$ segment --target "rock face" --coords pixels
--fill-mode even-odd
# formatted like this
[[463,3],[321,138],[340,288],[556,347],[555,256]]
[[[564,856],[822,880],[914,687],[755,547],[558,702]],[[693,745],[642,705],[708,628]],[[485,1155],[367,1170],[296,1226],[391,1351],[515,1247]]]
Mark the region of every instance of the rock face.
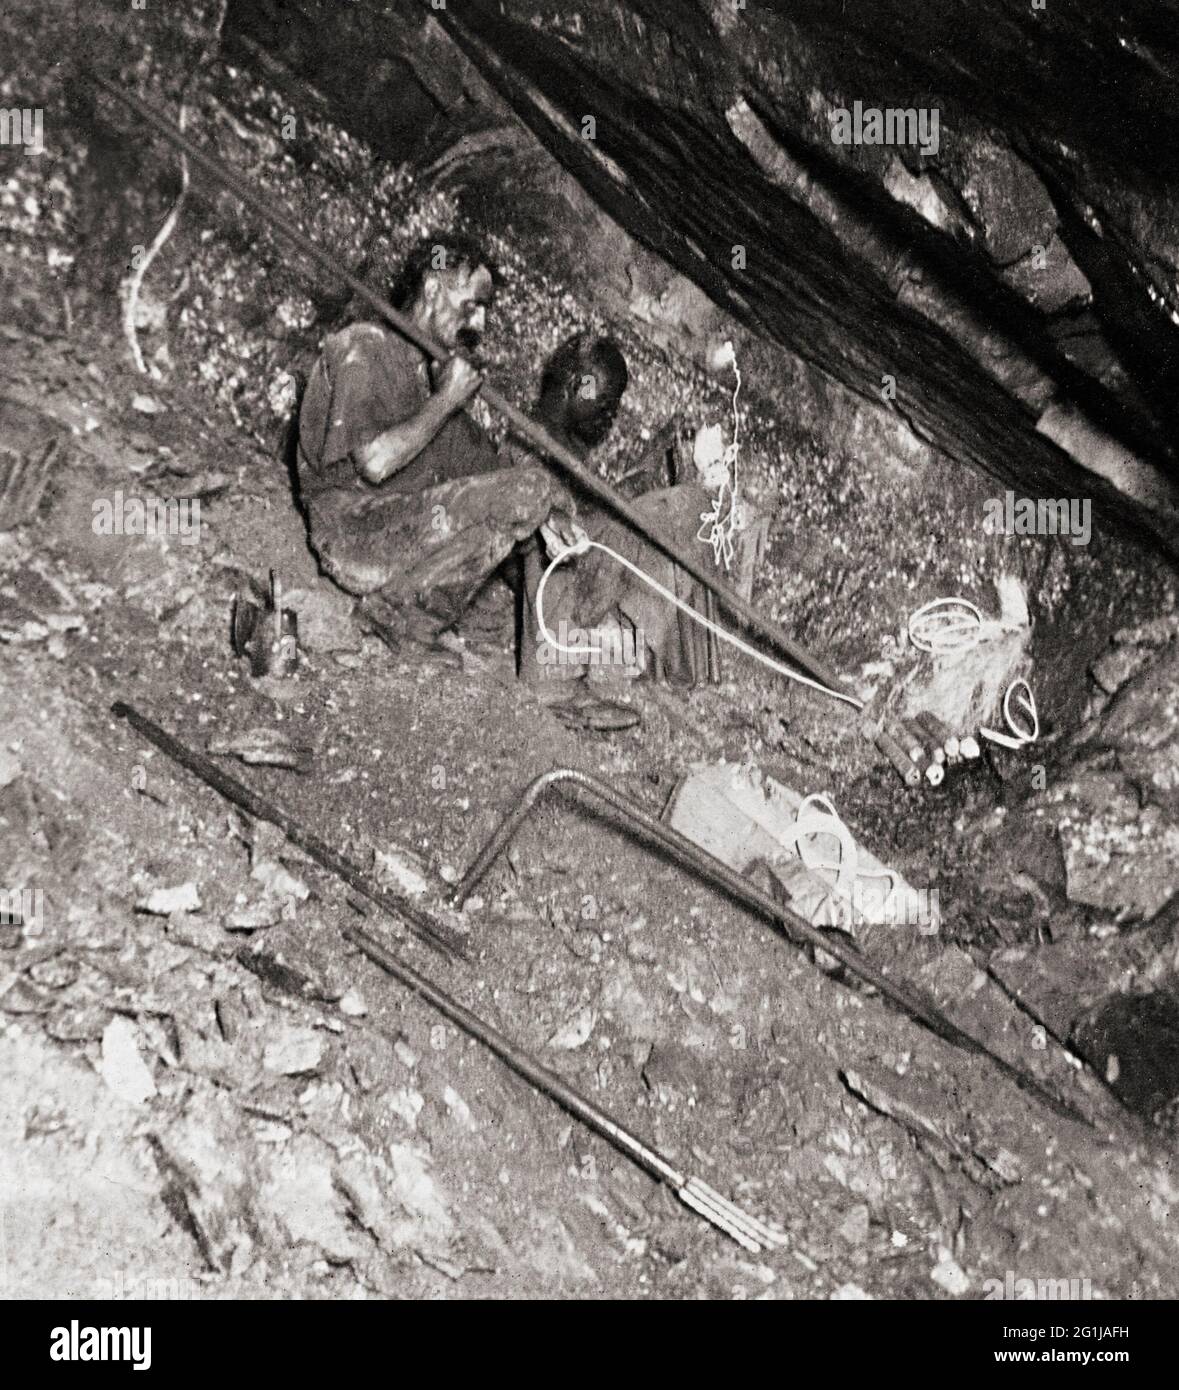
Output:
[[1115,996],[1078,1023],[1073,1034],[1074,1043],[1129,1106],[1150,1119],[1171,1108],[1179,1089],[1179,1004],[1172,993],[1156,992],[1147,995]]
[[[1176,484],[1179,225],[1173,215],[1179,148],[1142,134],[1164,129],[1179,92],[1173,14],[1144,0],[1081,9],[1002,0],[985,9],[955,0],[915,17],[904,0],[833,6],[826,0],[793,0],[789,6],[694,0],[672,6],[622,0],[476,0],[434,11],[400,0],[381,14],[301,0],[232,6],[228,31],[300,72],[314,51],[317,82],[339,119],[373,139],[373,114],[413,70],[418,132],[433,111],[477,125],[484,78],[611,215],[736,318],[877,406],[899,414],[919,437],[1029,493],[1088,496],[1147,525],[1179,553],[1179,494]],[[373,54],[372,80],[360,105],[332,64],[353,63],[358,42]],[[375,131],[386,143],[410,138],[403,120]]]
[[1161,618],[1141,628],[1122,630],[1092,671],[1094,682],[1109,699],[1098,719],[1075,737],[1076,763],[1066,779],[1043,794],[1043,813],[1058,833],[1065,870],[1067,895],[1072,902],[1113,914],[1119,922],[1150,921],[1179,900],[1179,641],[1172,639],[1170,623]]
[[1102,739],[1117,751],[1119,765],[1135,783],[1143,796],[1163,807],[1174,819],[1179,819],[1179,642],[1174,642],[1120,688],[1105,717]]
[[1061,794],[1058,825],[1066,869],[1068,897],[1074,902],[1101,909],[1129,921],[1153,918],[1179,890],[1179,828],[1152,805],[1140,810],[1137,796],[1124,778],[1112,773],[1086,772],[1073,779]]

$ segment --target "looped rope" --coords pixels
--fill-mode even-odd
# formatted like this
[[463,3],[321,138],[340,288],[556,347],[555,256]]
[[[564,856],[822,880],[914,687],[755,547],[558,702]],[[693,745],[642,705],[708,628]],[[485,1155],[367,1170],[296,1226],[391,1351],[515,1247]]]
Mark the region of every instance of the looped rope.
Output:
[[908,620],[908,633],[911,644],[918,650],[935,654],[943,654],[966,649],[976,644],[981,638],[984,619],[978,607],[967,600],[956,597],[936,599],[924,605],[913,613]]
[[[697,540],[709,544],[713,552],[714,562],[718,568],[723,564],[727,572],[730,568],[736,552],[733,537],[736,531],[737,501],[736,493],[726,480],[722,482],[711,512],[700,514],[702,523],[697,535]],[[727,463],[733,446],[725,450],[724,458]],[[728,500],[727,511],[725,507],[726,496]]]
[[711,546],[715,565],[719,568],[723,562],[726,572],[730,570],[735,554],[734,537],[738,529],[738,474],[740,417],[736,403],[743,379],[730,343],[726,344],[736,380],[732,397],[733,439],[723,452],[722,459],[728,471],[716,497],[711,511],[700,515],[701,525],[696,539]]
[[909,616],[907,633],[914,649],[935,655],[947,655],[967,650],[987,640],[991,640],[1003,634],[1020,630],[1020,624],[1000,619],[987,619],[976,605],[962,597],[941,597],[928,602]]
[[[867,870],[859,868],[859,849],[849,829],[839,816],[830,798],[824,793],[813,793],[804,798],[799,806],[794,824],[782,842],[785,847],[795,846],[806,869],[822,882],[819,870],[835,871],[835,878],[813,915],[813,921],[824,908],[828,913],[830,926],[847,929],[855,925],[854,887],[860,878],[887,878],[889,887],[880,909],[882,914],[887,912],[898,885],[897,875],[891,869]],[[812,839],[822,834],[829,835],[838,841],[839,857],[836,861],[819,858]]]
[[[1027,681],[1022,678],[1018,678],[1009,685],[1004,698],[1002,713],[1011,733],[1007,734],[986,728],[979,728],[980,735],[992,742],[1011,750],[1018,750],[1036,741],[1040,733],[1038,714],[1033,693]],[[1027,695],[1019,697],[1024,711],[1030,718],[1030,731],[1026,732],[1019,726],[1011,712],[1012,698],[1018,687],[1022,687]]]
[[551,574],[557,567],[571,557],[584,554],[591,548],[604,552],[698,624],[715,633],[718,637],[778,674],[861,709],[864,703],[853,696],[833,690],[764,654],[729,631],[702,615],[637,566],[609,547],[585,537],[555,554],[538,584],[536,599],[537,622],[539,633],[549,645],[562,652],[573,655],[601,655],[603,647],[574,647],[561,643],[550,631],[544,622],[543,599],[544,589]]

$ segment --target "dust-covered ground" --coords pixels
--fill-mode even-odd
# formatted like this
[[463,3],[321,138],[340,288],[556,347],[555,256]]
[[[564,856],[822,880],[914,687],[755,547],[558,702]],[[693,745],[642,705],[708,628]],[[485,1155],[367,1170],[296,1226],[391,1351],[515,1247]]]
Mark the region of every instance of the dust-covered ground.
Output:
[[[63,441],[47,496],[29,523],[0,534],[0,886],[32,893],[23,922],[1,926],[0,1280],[15,1297],[124,1291],[160,1297],[984,1297],[1007,1278],[1087,1280],[1094,1297],[1175,1295],[1174,1177],[1164,1058],[1079,1052],[1078,1018],[1110,996],[1173,998],[1177,969],[1173,576],[1121,535],[1095,532],[1091,546],[983,535],[979,505],[996,487],[937,460],[833,454],[821,420],[785,416],[768,383],[749,382],[740,400],[750,495],[773,520],[754,600],[829,659],[880,712],[933,673],[902,639],[908,614],[928,598],[960,592],[994,612],[997,574],[1018,578],[1033,616],[1025,657],[1044,725],[1036,752],[988,755],[933,790],[906,791],[846,709],[725,651],[723,683],[690,691],[633,684],[641,727],[607,736],[567,731],[513,678],[511,594],[493,584],[466,626],[460,663],[368,637],[309,553],[282,452],[290,373],[348,308],[208,195],[191,199],[150,280],[163,308],[141,337],[155,374],[136,373],[115,317],[76,312],[77,194],[88,152],[68,143],[38,163],[5,151],[3,281],[10,292],[0,442],[21,455]],[[727,761],[831,797],[867,849],[941,900],[941,930],[880,932],[861,947],[1074,1109],[1064,1119],[982,1057],[952,1046],[600,818],[557,800],[539,808],[463,912],[470,959],[446,961],[350,894],[268,825],[243,817],[110,713],[127,701],[197,750],[263,728],[309,750],[310,771],[222,764],[376,877],[437,905],[529,779],[556,765],[593,771],[657,815],[693,766]],[[254,157],[310,228],[347,246],[319,182],[334,183],[341,217],[357,170],[386,196],[375,232],[355,229],[375,282],[423,232],[467,224],[490,239],[508,274],[488,344],[489,372],[527,404],[546,352],[585,323],[617,332],[633,369],[625,411],[601,464],[614,477],[665,421],[727,422],[732,384],[678,355],[641,314],[622,322],[579,272],[559,221],[544,238],[535,224],[557,174],[538,165],[533,210],[442,172],[388,167],[325,126],[318,162],[256,154],[268,91],[223,65],[193,101],[241,164]],[[772,1256],[749,1257],[350,948],[339,929],[361,915],[412,962],[668,1156],[790,1237]],[[233,597],[275,569],[300,617],[301,665],[291,680],[254,679],[228,644]],[[118,495],[200,500],[199,535],[96,535],[95,506]],[[175,189],[144,193],[146,240]]]

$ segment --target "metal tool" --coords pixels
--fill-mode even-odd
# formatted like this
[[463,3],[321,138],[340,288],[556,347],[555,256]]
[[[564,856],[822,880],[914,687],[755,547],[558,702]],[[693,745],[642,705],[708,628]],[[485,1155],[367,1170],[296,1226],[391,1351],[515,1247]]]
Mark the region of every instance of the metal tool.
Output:
[[385,971],[431,1004],[434,1008],[467,1035],[477,1039],[510,1068],[659,1181],[672,1188],[680,1200],[752,1254],[787,1244],[789,1237],[739,1209],[696,1176],[687,1175],[531,1055],[403,961],[367,931],[347,925],[342,934]]
[[[756,633],[808,674],[858,708],[863,702],[849,690],[826,664],[788,637],[778,626],[762,617],[748,600],[716,574],[715,568],[665,538],[614,488],[584,467],[580,458],[486,382],[481,386],[481,397],[523,436],[595,498],[604,503],[631,528],[715,595],[727,611],[752,633]],[[322,250],[292,221],[269,205],[268,201],[220,161],[180,132],[172,122],[128,91],[96,73],[85,74],[102,91],[134,112],[145,124],[183,152],[193,164],[214,179],[321,268],[349,286],[400,333],[436,361],[443,361],[451,355],[408,317],[342,267],[339,257]]]
[[988,1058],[999,1070],[1059,1116],[1088,1125],[1083,1116],[941,1013],[936,1006],[906,983],[894,981],[836,934],[826,934],[643,808],[589,773],[570,768],[555,768],[535,778],[524,788],[513,810],[500,823],[449,897],[452,904],[461,908],[508,845],[537,803],[552,791],[571,792],[614,814],[638,839],[652,842],[673,860],[781,930],[787,938],[833,955],[852,975],[869,984],[907,1016],[951,1044]]
[[296,845],[323,867],[340,878],[386,913],[403,921],[428,944],[448,955],[467,956],[466,942],[456,931],[435,922],[415,903],[374,883],[360,867],[342,856],[280,809],[267,801],[207,758],[179,741],[157,724],[121,700],[111,706],[114,716],[126,719],[140,734],[248,815],[275,825]]
[[[680,1200],[750,1252],[755,1254],[787,1243],[788,1237],[738,1208],[697,1177],[681,1172],[664,1156],[645,1143],[548,1068],[405,961],[370,931],[349,925],[342,928],[342,934],[376,964],[422,998],[467,1035],[479,1041],[510,1068],[657,1179],[671,1187]],[[111,709],[167,754],[251,816],[276,824],[293,842],[391,916],[398,918],[432,945],[465,955],[464,943],[411,902],[371,883],[365,874],[297,824],[127,704],[117,701]]]
[[252,676],[258,677],[269,675],[283,677],[293,675],[299,664],[298,637],[298,616],[294,609],[283,608],[281,583],[275,571],[271,571],[269,602],[265,605],[257,605],[239,593],[235,600],[232,618],[232,641],[235,653],[249,658]]

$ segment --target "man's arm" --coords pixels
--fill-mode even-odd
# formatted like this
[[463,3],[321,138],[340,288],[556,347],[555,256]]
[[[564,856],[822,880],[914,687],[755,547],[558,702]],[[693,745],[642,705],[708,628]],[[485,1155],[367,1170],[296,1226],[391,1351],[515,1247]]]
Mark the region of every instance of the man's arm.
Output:
[[355,457],[362,475],[370,484],[380,484],[406,467],[429,445],[446,423],[480,388],[482,377],[465,359],[456,356],[449,359],[439,373],[437,389],[416,413],[392,426],[356,452]]

